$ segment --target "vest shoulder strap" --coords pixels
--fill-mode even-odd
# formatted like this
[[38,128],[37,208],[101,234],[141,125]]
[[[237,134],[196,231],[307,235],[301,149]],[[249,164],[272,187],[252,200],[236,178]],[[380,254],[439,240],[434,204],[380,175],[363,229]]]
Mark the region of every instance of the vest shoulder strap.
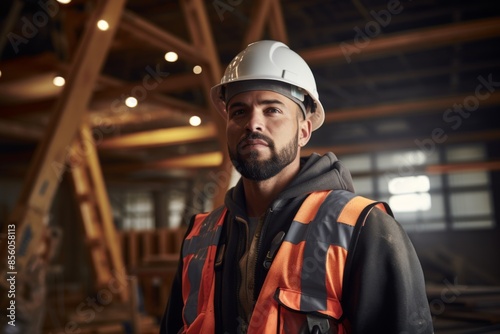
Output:
[[[376,207],[380,209],[392,217],[394,217],[393,213],[387,203],[368,199],[361,196],[357,196],[351,200],[345,208],[343,215],[356,216],[357,218],[354,224],[354,228],[348,250],[348,256],[346,260],[344,271],[343,282],[344,291],[351,281],[352,263],[357,246],[362,227],[365,225],[367,218],[372,210]],[[342,300],[347,300],[350,298],[344,295]],[[345,308],[343,304],[341,308]]]

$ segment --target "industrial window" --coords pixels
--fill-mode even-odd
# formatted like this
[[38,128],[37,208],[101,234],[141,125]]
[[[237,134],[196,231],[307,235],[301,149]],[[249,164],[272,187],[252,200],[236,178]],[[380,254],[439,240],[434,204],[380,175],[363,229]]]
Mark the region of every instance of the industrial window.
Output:
[[[450,195],[450,207],[453,229],[465,229],[490,228],[494,226],[493,220],[494,212],[492,197],[490,186],[490,174],[485,171],[476,171],[474,172],[462,172],[445,175],[448,184]],[[447,148],[445,154],[447,162],[452,163],[470,162],[486,160],[486,150],[484,146],[476,145],[468,145],[466,146],[453,146]]]
[[182,222],[183,214],[185,209],[186,201],[184,194],[174,193],[170,193],[170,197],[168,203],[168,214],[169,212],[168,220],[170,228],[176,228],[180,226]]
[[391,206],[396,218],[407,231],[428,231],[450,229],[476,229],[493,227],[494,210],[490,186],[489,173],[485,171],[465,172],[456,172],[445,174],[429,173],[427,167],[434,165],[452,164],[486,160],[486,148],[482,145],[465,145],[445,146],[437,148],[432,153],[415,150],[405,150],[377,153],[351,155],[340,158],[352,173],[356,192],[360,195],[387,202]]
[[150,192],[136,192],[129,191],[125,192],[114,192],[110,193],[110,197],[113,208],[115,222],[118,228],[124,230],[137,230],[154,229],[154,204],[152,196]]

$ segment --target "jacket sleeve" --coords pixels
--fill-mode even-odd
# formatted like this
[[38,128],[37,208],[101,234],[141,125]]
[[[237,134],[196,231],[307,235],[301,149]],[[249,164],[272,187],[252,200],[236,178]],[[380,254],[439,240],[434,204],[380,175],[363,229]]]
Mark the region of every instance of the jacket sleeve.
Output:
[[[182,295],[182,274],[183,268],[182,253],[182,249],[184,245],[184,241],[183,242],[179,258],[178,268],[173,281],[168,301],[160,325],[160,334],[177,334],[183,327],[182,312],[184,305]],[[191,219],[190,223],[183,240],[187,237],[192,228],[194,223],[194,215]]]
[[344,287],[342,301],[345,316],[351,325],[352,333],[433,333],[432,319],[426,294],[423,271],[411,241],[401,226],[390,216],[375,207],[370,213],[364,225],[361,229],[355,248],[350,250],[348,255],[349,271],[348,279],[344,281]]

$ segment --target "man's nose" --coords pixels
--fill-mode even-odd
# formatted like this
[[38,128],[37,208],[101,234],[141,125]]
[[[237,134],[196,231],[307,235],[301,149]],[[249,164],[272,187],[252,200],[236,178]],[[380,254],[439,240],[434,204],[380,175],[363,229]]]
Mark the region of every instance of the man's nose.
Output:
[[256,131],[263,131],[264,127],[264,115],[260,112],[256,110],[253,110],[249,115],[246,125],[247,130],[251,132]]

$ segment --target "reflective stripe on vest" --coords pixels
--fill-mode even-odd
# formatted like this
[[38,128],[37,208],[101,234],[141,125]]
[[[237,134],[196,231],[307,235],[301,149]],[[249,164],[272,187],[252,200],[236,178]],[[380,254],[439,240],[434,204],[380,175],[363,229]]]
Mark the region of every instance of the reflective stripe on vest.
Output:
[[[309,195],[299,209],[270,267],[252,314],[247,333],[284,333],[287,326],[285,312],[280,312],[281,307],[288,311],[294,310],[299,314],[311,313],[322,314],[328,318],[339,320],[343,314],[340,302],[342,295],[342,282],[347,252],[354,228],[360,214],[367,206],[375,202],[346,191],[339,190],[314,192]],[[214,265],[218,240],[220,236],[220,228],[224,222],[225,210],[217,209],[218,214],[198,215],[193,228],[186,240],[183,247],[184,268],[183,273],[183,286],[185,333],[213,333],[215,329],[215,317],[213,313],[214,297]],[[345,333],[344,325],[339,323],[333,332]],[[381,209],[385,210],[384,206],[380,205]]]
[[[183,263],[182,286],[182,291],[184,303],[183,316],[185,333],[202,333],[204,319],[196,319],[203,314],[212,313],[211,317],[207,317],[213,319],[213,303],[207,303],[207,300],[213,300],[214,288],[214,264],[217,247],[220,236],[225,215],[227,210],[222,206],[210,213],[200,214],[196,215],[194,224],[192,229],[185,239],[182,248]],[[206,332],[213,333],[213,330]],[[214,326],[213,321],[210,326]]]

